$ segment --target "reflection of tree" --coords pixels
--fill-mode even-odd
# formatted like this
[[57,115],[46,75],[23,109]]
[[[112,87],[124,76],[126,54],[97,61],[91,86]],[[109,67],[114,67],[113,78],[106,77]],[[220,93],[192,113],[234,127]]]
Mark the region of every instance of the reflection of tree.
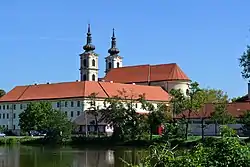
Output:
[[128,162],[130,164],[138,164],[142,158],[143,156],[144,158],[147,154],[148,153],[144,150],[134,148],[128,149],[124,149],[118,148],[120,149],[115,150],[114,155],[115,163],[115,167],[126,167],[125,163],[123,163],[123,161]]
[[40,147],[21,147],[20,150],[20,165],[21,167],[25,166],[44,167],[54,167],[58,166],[63,167],[67,167],[72,166],[73,160],[73,153],[70,151],[66,151],[63,149],[51,149]]

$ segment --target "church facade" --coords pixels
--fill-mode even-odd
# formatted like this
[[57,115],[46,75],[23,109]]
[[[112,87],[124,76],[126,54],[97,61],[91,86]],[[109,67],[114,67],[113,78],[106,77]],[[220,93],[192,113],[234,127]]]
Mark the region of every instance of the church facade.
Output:
[[[91,30],[90,25],[88,25],[87,36],[87,43],[83,46],[84,52],[80,56],[80,81],[55,83],[35,84],[22,86],[18,86],[14,88],[4,96],[0,98],[0,126],[17,133],[20,133],[19,120],[19,114],[25,110],[30,102],[39,101],[48,101],[52,103],[53,108],[60,110],[68,116],[69,120],[73,121],[79,125],[84,126],[83,131],[91,131],[94,119],[89,116],[87,120],[85,116],[86,111],[94,105],[95,107],[100,109],[105,107],[104,100],[111,97],[118,96],[122,90],[128,97],[139,98],[139,95],[145,94],[146,100],[151,101],[155,106],[159,103],[164,103],[168,104],[170,97],[168,93],[171,89],[180,89],[185,93],[189,86],[190,80],[177,64],[174,63],[170,64],[129,66],[123,66],[123,58],[119,54],[120,52],[116,44],[116,39],[114,29],[111,39],[111,46],[108,50],[109,55],[105,58],[106,66],[105,72],[106,74],[104,77],[100,78],[98,73],[100,69],[98,65],[99,61],[99,57],[97,53],[95,53],[95,47],[92,41]],[[96,99],[96,103],[92,104],[89,97],[92,93],[97,94]],[[140,103],[135,102],[135,106],[138,112],[148,112],[141,109]],[[105,122],[101,128],[100,131],[105,131],[106,126]]]

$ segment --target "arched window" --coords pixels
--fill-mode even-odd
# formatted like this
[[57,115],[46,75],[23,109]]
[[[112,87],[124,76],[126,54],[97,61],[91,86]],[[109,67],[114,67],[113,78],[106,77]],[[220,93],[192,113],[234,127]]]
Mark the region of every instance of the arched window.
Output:
[[92,77],[92,81],[95,81],[95,75],[93,73]]
[[92,66],[95,66],[95,60],[93,58],[92,62]]
[[112,65],[110,61],[108,66],[110,70],[112,67]]
[[83,61],[83,66],[85,66],[86,68],[87,64],[87,60],[85,58]]
[[117,63],[117,67],[118,69],[120,65],[118,61]]
[[87,78],[85,73],[83,76],[83,81],[86,81]]

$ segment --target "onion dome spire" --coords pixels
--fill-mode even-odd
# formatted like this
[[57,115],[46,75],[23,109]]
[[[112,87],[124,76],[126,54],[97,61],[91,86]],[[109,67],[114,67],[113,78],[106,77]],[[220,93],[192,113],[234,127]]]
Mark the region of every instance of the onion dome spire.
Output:
[[111,38],[112,39],[111,43],[111,47],[108,51],[109,54],[110,52],[110,55],[116,55],[120,52],[118,48],[116,48],[116,41],[115,32],[114,31],[115,31],[113,27],[113,33],[113,34]]
[[86,52],[95,50],[95,47],[92,43],[92,38],[90,28],[90,24],[88,24],[87,40],[86,46],[85,44],[83,47],[83,48]]

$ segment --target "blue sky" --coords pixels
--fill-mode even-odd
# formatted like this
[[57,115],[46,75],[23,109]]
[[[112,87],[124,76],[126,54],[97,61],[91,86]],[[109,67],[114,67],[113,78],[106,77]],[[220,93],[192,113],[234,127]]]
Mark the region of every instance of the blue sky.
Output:
[[0,87],[8,91],[18,85],[24,85],[38,83],[72,81],[79,79],[79,56],[86,41],[86,32],[87,24],[91,22],[92,28],[93,43],[96,47],[96,51],[99,55],[100,77],[104,75],[104,59],[110,46],[110,39],[112,32],[112,28],[116,28],[117,44],[121,52],[120,55],[124,57],[124,65],[171,63],[176,62],[192,80],[199,82],[202,87],[221,89],[228,93],[230,97],[244,95],[247,91],[247,82],[242,79],[237,59],[245,49],[247,44],[250,44],[249,0],[208,0],[204,1],[192,0],[186,1],[182,0],[157,0],[153,1],[141,0],[129,0],[125,1],[111,0],[104,1],[100,0],[52,0],[35,1],[27,0],[9,0],[0,2],[0,73],[1,77]]

